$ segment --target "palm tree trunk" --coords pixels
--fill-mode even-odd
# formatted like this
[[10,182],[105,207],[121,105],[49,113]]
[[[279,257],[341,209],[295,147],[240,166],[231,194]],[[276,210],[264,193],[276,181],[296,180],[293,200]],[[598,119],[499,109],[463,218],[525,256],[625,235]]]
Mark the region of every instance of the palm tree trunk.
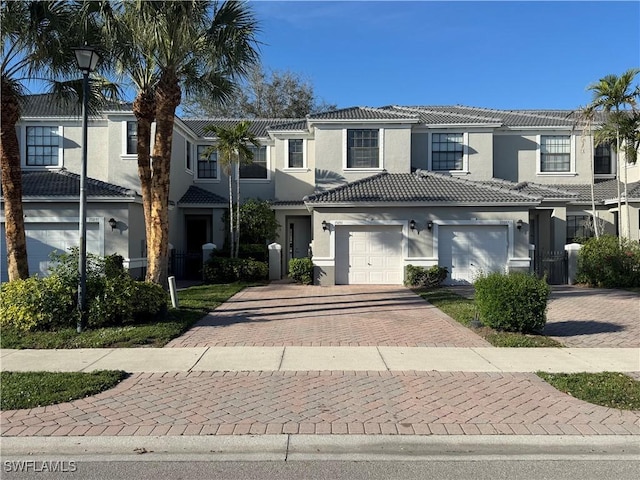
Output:
[[9,281],[28,278],[29,274],[22,200],[22,183],[20,153],[16,129],[16,124],[19,118],[20,110],[18,100],[3,83],[1,90],[1,118],[0,157],[2,181],[2,189],[4,200],[5,225],[8,277]]
[[147,240],[147,258],[150,258],[149,245],[148,239],[151,237],[151,208],[152,198],[150,146],[151,144],[151,126],[155,116],[155,106],[152,94],[140,92],[134,101],[133,110],[137,120],[137,143],[138,175],[140,180],[145,224],[145,237]]
[[155,93],[156,103],[156,119],[157,125],[152,160],[153,175],[151,179],[151,220],[150,237],[148,241],[148,266],[146,280],[161,285],[166,288],[168,284],[168,243],[169,238],[168,211],[170,180],[170,163],[171,159],[173,127],[176,108],[180,104],[181,92],[177,77],[173,71],[165,71],[160,79]]
[[240,185],[239,162],[237,172],[236,183],[236,224],[235,247],[235,257],[238,258],[239,256],[240,227]]
[[228,183],[229,189],[229,219],[230,225],[229,250],[229,254],[230,258],[234,258],[234,236],[235,232],[233,216],[234,216],[233,202],[233,198],[232,177],[229,171]]

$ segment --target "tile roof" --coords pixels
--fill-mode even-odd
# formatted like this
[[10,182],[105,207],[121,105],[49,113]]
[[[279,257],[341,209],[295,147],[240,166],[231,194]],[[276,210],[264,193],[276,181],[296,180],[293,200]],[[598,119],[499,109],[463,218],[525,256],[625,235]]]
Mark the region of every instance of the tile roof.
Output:
[[263,138],[268,137],[268,131],[272,129],[285,129],[296,130],[301,128],[306,130],[306,120],[302,119],[241,119],[219,118],[211,118],[207,119],[182,119],[183,123],[189,127],[197,136],[214,138],[214,133],[207,133],[203,130],[206,126],[213,125],[227,128],[232,127],[244,120],[248,120],[250,123],[249,131],[258,138]]
[[[22,180],[23,198],[36,197],[79,197],[80,189],[80,175],[63,170],[32,171],[22,170]],[[102,197],[125,198],[132,198],[136,196],[136,192],[126,188],[87,177],[86,187],[87,197]]]
[[539,198],[543,198],[547,200],[553,199],[570,200],[574,199],[579,195],[575,192],[569,191],[562,186],[558,187],[557,185],[546,185],[525,181],[517,183],[497,178],[493,178],[491,181],[482,182],[488,185],[499,188],[504,188],[513,191],[519,192]]
[[307,116],[311,121],[318,120],[404,120],[417,121],[418,116],[415,112],[395,111],[384,108],[360,107],[350,107],[311,115]]
[[496,187],[479,182],[462,179],[437,173],[418,170],[414,173],[398,174],[392,174],[385,172],[321,192],[304,198],[306,204],[357,203],[362,202],[371,203],[408,202],[458,204],[498,203],[533,204],[539,203],[540,198],[506,188]]
[[[617,179],[609,179],[611,180],[597,181],[594,184],[594,197],[597,203],[601,203],[607,200],[617,199],[618,195],[617,190]],[[577,196],[572,203],[581,204],[589,204],[591,201],[591,189],[590,184],[582,184],[578,185],[572,184],[565,184],[563,185],[556,185],[556,188],[560,188],[575,192]],[[628,183],[627,190],[630,199],[640,199],[640,182]],[[624,186],[621,189],[621,195],[624,196]]]
[[179,200],[177,204],[227,204],[228,200],[214,193],[197,186],[192,185]]
[[[81,108],[81,104],[75,99],[66,99],[64,100],[57,98],[52,94],[37,94],[35,95],[28,95],[24,97],[24,101],[22,105],[22,117],[80,117],[82,113]],[[132,104],[123,102],[110,102],[105,109],[111,111],[115,110],[132,111]]]

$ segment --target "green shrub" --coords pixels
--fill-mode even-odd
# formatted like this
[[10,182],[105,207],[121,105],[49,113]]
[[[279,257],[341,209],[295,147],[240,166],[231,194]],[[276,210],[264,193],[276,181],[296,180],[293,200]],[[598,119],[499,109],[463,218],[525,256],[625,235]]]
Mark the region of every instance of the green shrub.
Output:
[[433,288],[439,286],[446,278],[448,274],[448,271],[446,267],[442,267],[435,265],[429,268],[419,267],[407,264],[405,286],[416,287]]
[[212,256],[206,263],[203,269],[203,275],[205,283],[229,283],[237,281],[257,281],[266,279],[268,275],[268,265],[264,262],[257,261],[252,259],[230,258]]
[[545,280],[525,273],[514,273],[506,274],[495,272],[479,278],[475,281],[475,303],[482,323],[496,330],[527,333],[540,332],[546,323],[546,309],[550,289]]
[[[77,293],[79,276],[78,271],[78,249],[72,249],[71,253],[54,253],[51,257],[53,261],[49,276],[44,278],[32,277],[26,280],[18,280],[3,284],[0,291],[2,298],[0,305],[0,325],[13,327],[22,331],[47,330],[75,326],[78,318]],[[168,297],[161,286],[135,281],[123,267],[122,256],[116,255],[103,258],[92,255],[87,255],[87,297],[88,327],[94,328],[146,322],[157,318],[166,312]]]
[[640,287],[640,243],[624,239],[620,244],[619,238],[609,235],[604,235],[598,238],[590,238],[580,249],[578,257],[578,272],[576,280],[580,283],[585,283],[595,287],[613,288]]
[[313,283],[314,268],[312,260],[307,257],[303,258],[294,258],[289,261],[289,276],[297,283],[308,285]]
[[9,326],[21,331],[48,330],[58,327],[74,325],[76,316],[75,310],[76,302],[74,296],[75,292],[71,289],[57,276],[41,278],[35,276],[24,280],[17,280],[5,283],[0,288],[0,327]]

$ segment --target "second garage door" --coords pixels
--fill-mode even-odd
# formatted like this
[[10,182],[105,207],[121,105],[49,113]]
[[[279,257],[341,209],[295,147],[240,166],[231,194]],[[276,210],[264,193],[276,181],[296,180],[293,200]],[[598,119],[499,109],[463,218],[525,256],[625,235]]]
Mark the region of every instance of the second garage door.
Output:
[[403,239],[402,226],[397,226],[346,226],[338,228],[336,234],[336,284],[403,284],[402,243]]
[[[50,262],[50,253],[56,250],[62,253],[68,253],[70,247],[79,245],[78,223],[71,223],[26,222],[25,227],[27,254],[30,275],[37,274],[41,276],[47,276]],[[87,252],[101,255],[102,238],[98,223],[87,223]],[[6,258],[6,250],[4,224],[0,230],[2,248],[0,248],[0,254],[2,258],[0,269],[0,281],[8,281]]]
[[457,225],[440,227],[438,252],[440,265],[448,268],[449,276],[444,283],[451,284],[468,284],[473,283],[476,277],[481,273],[487,273],[493,271],[504,271],[507,264],[508,242],[506,225]]

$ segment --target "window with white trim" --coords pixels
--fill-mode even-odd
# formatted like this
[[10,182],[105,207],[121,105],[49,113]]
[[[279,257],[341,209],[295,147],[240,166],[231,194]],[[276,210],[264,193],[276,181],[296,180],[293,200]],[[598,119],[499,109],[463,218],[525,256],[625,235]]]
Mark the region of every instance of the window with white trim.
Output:
[[126,121],[126,155],[133,155],[137,154],[137,121]]
[[377,129],[347,129],[347,168],[380,168],[380,131]]
[[567,244],[572,243],[577,240],[583,240],[594,236],[593,223],[590,215],[567,215],[566,220],[567,229],[566,242]]
[[26,166],[58,166],[60,163],[60,155],[61,139],[58,126],[26,126]]
[[462,133],[450,133],[433,133],[431,139],[431,165],[432,170],[441,170],[446,171],[459,170],[463,170],[464,162],[464,137]]
[[218,154],[217,150],[213,150],[208,157],[203,157],[204,152],[210,146],[206,145],[197,145],[197,177],[201,179],[218,179]]
[[304,168],[304,154],[303,147],[304,143],[303,139],[288,139],[287,162],[287,168]]
[[594,156],[594,174],[609,174],[613,173],[612,171],[611,152],[611,148],[609,144],[602,144],[595,147]]
[[252,145],[247,148],[253,152],[253,159],[251,163],[242,165],[239,166],[239,178],[244,179],[268,179],[266,146],[261,146],[258,148]]
[[185,143],[186,152],[185,153],[185,166],[186,170],[191,171],[192,169],[192,146],[191,142],[187,141]]
[[567,172],[571,172],[571,148],[569,135],[547,135],[540,137],[540,172],[544,173]]

